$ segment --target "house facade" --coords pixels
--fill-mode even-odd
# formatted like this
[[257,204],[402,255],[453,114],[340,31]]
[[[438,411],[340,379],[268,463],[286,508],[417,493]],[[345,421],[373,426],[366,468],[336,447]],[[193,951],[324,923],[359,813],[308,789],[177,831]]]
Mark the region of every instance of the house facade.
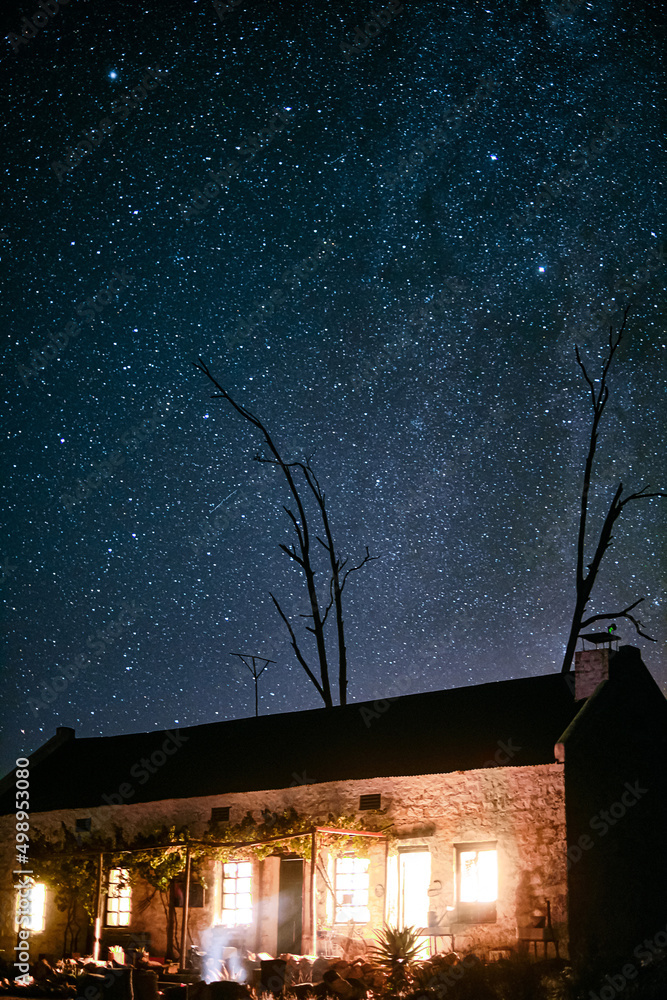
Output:
[[[127,884],[124,869],[103,861],[98,933],[103,948],[145,943],[153,955],[168,956],[188,917],[185,943],[218,958],[228,946],[272,954],[361,955],[384,924],[419,927],[425,949],[493,956],[526,949],[569,957],[580,964],[629,953],[635,944],[667,923],[666,803],[667,703],[635,650],[624,646],[618,653],[598,649],[578,656],[576,674],[529,678],[335,708],[231,721],[161,733],[79,740],[66,728],[30,758],[30,828],[57,841],[65,828],[76,838],[75,853],[91,850],[96,837],[121,829],[127,842],[168,827],[187,828],[192,843],[243,820],[292,811],[308,825],[316,863],[283,840],[254,856],[203,857],[199,878],[191,880],[186,904],[183,881],[173,884],[168,902],[141,880]],[[54,888],[45,883],[33,890],[31,957],[90,949],[96,931],[83,912],[59,912]],[[15,778],[3,780],[1,827],[0,947],[10,957],[17,942],[17,881],[14,843]],[[346,835],[329,834],[331,817],[346,817],[347,830],[377,834],[354,839],[355,850],[346,850]]]

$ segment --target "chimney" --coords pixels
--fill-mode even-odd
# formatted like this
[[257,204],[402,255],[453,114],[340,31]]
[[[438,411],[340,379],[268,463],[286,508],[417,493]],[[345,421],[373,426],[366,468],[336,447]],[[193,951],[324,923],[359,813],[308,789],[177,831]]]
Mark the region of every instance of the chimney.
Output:
[[579,651],[575,652],[575,702],[589,697],[601,682],[609,678],[609,666],[616,653],[607,647]]

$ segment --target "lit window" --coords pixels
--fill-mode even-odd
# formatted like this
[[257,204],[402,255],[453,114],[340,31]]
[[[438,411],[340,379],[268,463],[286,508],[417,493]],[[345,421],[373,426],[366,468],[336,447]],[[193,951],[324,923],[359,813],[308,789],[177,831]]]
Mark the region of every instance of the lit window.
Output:
[[223,864],[221,924],[228,927],[252,924],[252,862],[229,862]]
[[[39,932],[43,931],[45,927],[46,889],[44,883],[35,883],[28,889],[17,893],[15,921],[15,930],[21,928]],[[22,913],[20,909],[21,900],[29,899],[30,907],[27,912],[24,905]]]
[[431,876],[431,860],[429,851],[403,851],[399,853],[400,918],[400,926],[417,927],[426,927],[428,922],[429,899],[428,892]]
[[131,896],[131,889],[129,883],[129,875],[127,870],[119,868],[114,868],[109,871],[107,887],[106,910],[105,926],[129,926],[130,922]]
[[496,903],[498,895],[498,877],[497,852],[495,843],[458,845],[457,850],[457,878],[458,920],[466,922],[491,922],[496,920]]
[[369,901],[369,860],[350,856],[336,859],[335,874],[335,923],[346,923],[350,921],[356,923],[366,923],[370,922]]

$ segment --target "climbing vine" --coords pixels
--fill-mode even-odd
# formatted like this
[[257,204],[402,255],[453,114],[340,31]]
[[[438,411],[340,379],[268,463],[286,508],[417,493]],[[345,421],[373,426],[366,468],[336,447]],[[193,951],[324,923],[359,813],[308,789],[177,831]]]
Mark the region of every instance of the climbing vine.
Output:
[[[276,813],[262,809],[260,821],[249,811],[241,822],[233,825],[211,821],[203,839],[216,844],[211,853],[219,860],[261,860],[271,855],[282,855],[295,853],[307,860],[311,858],[311,832],[315,825],[338,829],[381,831],[387,820],[382,812],[369,813],[363,822],[355,815],[338,815],[330,813],[325,820],[314,820],[312,816],[300,816],[294,808],[290,807],[282,812]],[[346,853],[363,853],[369,849],[369,838],[339,834],[317,833],[318,848],[327,850],[335,855]],[[246,842],[252,846],[239,847],[233,845]],[[291,838],[283,840],[268,840],[279,837]]]
[[[202,837],[191,840],[188,829],[163,826],[151,832],[128,837],[117,825],[106,835],[74,833],[63,824],[57,837],[48,837],[35,831],[31,843],[31,861],[36,877],[54,888],[56,906],[74,922],[79,906],[93,919],[95,915],[98,856],[103,853],[105,872],[114,867],[124,870],[130,886],[140,880],[159,893],[166,908],[168,892],[173,881],[186,867],[186,848],[190,845],[192,875],[206,884],[206,861],[211,860],[261,860],[271,855],[296,854],[310,861],[313,818],[299,815],[293,807],[280,812],[263,810],[259,819],[250,812],[237,824],[211,822]],[[317,833],[318,849],[335,854],[368,852],[369,838],[326,833]],[[319,825],[337,829],[380,831],[386,818],[382,812],[375,812],[360,820],[358,816],[329,814]],[[106,879],[101,891],[106,892]]]

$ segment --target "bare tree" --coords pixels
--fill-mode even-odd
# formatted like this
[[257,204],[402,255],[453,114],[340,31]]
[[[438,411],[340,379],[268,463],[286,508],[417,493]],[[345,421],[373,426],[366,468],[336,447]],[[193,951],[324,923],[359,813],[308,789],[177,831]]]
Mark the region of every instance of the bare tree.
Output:
[[[338,684],[340,705],[347,703],[348,669],[345,638],[342,595],[349,575],[377,557],[371,557],[367,547],[365,555],[358,564],[345,570],[348,560],[342,559],[336,550],[326,504],[326,497],[307,458],[304,462],[288,462],[284,460],[264,423],[248,409],[237,403],[213,376],[200,358],[195,367],[209,378],[218,391],[212,398],[222,398],[228,401],[236,411],[262,434],[271,457],[256,455],[254,460],[278,466],[284,476],[295,504],[296,511],[290,507],[283,506],[296,535],[296,543],[290,545],[280,544],[281,550],[300,567],[305,579],[310,612],[300,616],[311,620],[313,624],[304,626],[314,637],[317,653],[317,668],[311,668],[290,621],[274,594],[269,594],[288,631],[296,658],[327,707],[332,707],[331,673],[325,628],[330,611],[334,609],[338,657]],[[314,535],[327,554],[329,565],[328,600],[325,606],[321,603],[316,583],[316,573],[311,542],[312,534],[302,494],[295,478],[297,473],[315,500],[322,523],[324,538]]]
[[578,637],[582,629],[600,621],[624,618],[632,622],[638,634],[651,641],[656,641],[642,631],[642,622],[631,613],[645,598],[640,598],[619,611],[596,614],[585,618],[587,606],[603,558],[613,539],[612,532],[614,526],[627,504],[640,500],[667,496],[664,492],[648,492],[648,486],[623,497],[623,483],[620,482],[613,496],[601,528],[592,559],[585,566],[585,558],[589,495],[593,465],[598,439],[598,430],[609,396],[607,380],[610,368],[626,328],[629,306],[625,310],[617,335],[611,326],[607,352],[598,387],[590,376],[582,360],[578,347],[575,348],[577,361],[589,388],[592,417],[591,433],[585,465],[581,499],[576,561],[576,596],[573,617],[562,668],[563,673],[570,671]]

